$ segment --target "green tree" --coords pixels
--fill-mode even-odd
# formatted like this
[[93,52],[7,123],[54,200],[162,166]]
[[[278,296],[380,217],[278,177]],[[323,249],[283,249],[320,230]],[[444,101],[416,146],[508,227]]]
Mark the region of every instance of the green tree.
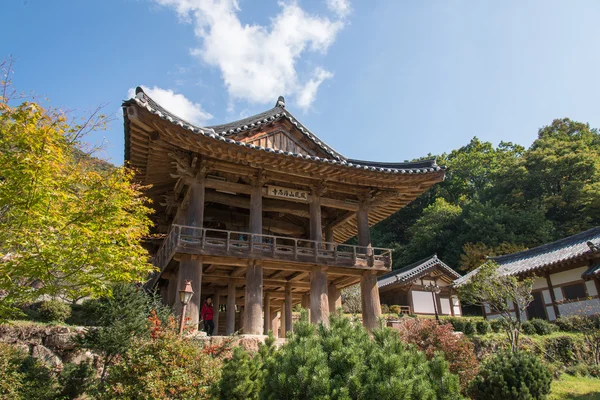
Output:
[[459,297],[464,303],[489,307],[492,312],[497,313],[504,322],[502,325],[510,342],[512,351],[516,351],[518,347],[518,342],[522,326],[521,317],[525,312],[529,304],[533,301],[532,290],[533,278],[523,278],[510,275],[504,275],[499,272],[499,267],[494,261],[488,261],[483,265],[464,283],[458,287]]
[[98,161],[82,155],[82,138],[90,131],[103,128],[105,119],[95,111],[83,124],[69,121],[66,115],[57,110],[47,110],[34,101],[18,101],[9,98],[9,69],[0,85],[0,136],[0,293],[0,319],[14,315],[19,304],[33,300],[43,295],[64,297],[74,299],[108,293],[112,282],[142,281],[153,268],[148,262],[148,254],[139,241],[148,234],[151,224],[147,202],[136,185],[132,184],[133,172],[125,168],[98,169]]
[[112,290],[112,295],[94,301],[94,313],[98,318],[98,326],[90,328],[77,340],[80,346],[91,350],[103,356],[103,367],[100,379],[104,380],[107,371],[117,356],[123,354],[129,349],[136,338],[148,337],[150,333],[148,318],[150,314],[149,305],[151,301],[142,289],[130,284],[116,284]]
[[565,118],[553,120],[552,124],[540,129],[536,140],[525,154],[524,165],[528,174],[525,189],[525,197],[532,201],[538,201],[546,211],[547,218],[554,222],[559,237],[571,235],[600,224],[600,203],[598,199],[600,192],[600,135],[596,129],[591,129],[589,125]]

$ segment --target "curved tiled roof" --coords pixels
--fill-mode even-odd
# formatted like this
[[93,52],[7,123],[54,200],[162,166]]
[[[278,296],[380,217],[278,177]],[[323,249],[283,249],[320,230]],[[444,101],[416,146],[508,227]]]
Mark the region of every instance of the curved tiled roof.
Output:
[[[205,136],[213,139],[240,146],[278,154],[365,170],[395,174],[418,174],[442,171],[444,168],[437,165],[435,159],[414,162],[394,163],[384,163],[347,159],[319,139],[292,116],[285,108],[285,104],[281,96],[275,107],[265,112],[231,123],[206,127],[199,127],[184,120],[162,107],[147,95],[139,86],[136,90],[136,97],[123,103],[124,105],[135,104],[158,116],[191,132]],[[282,118],[285,118],[322,149],[333,158],[327,158],[319,157],[258,146],[248,143],[241,142],[230,138],[231,135],[256,128],[261,125],[273,122]]]
[[[543,245],[530,249],[506,255],[488,258],[499,264],[499,273],[503,275],[513,275],[531,272],[590,254],[594,252],[587,243],[590,242],[597,245],[600,241],[600,226],[586,231]],[[465,282],[476,273],[477,269],[455,281],[455,285],[459,285]]]
[[419,278],[430,272],[433,268],[438,267],[442,269],[446,272],[453,278],[459,278],[460,275],[437,257],[437,255],[432,256],[385,274],[378,277],[378,287],[384,287],[396,283],[406,283]]

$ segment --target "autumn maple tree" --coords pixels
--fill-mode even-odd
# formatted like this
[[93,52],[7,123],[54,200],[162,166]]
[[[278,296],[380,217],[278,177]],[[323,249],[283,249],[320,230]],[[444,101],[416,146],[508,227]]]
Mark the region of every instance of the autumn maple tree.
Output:
[[97,296],[109,292],[112,283],[144,280],[152,269],[147,252],[140,244],[140,239],[148,235],[151,224],[149,217],[150,209],[138,186],[132,183],[133,172],[125,167],[116,167],[98,160],[83,152],[83,137],[92,130],[102,129],[106,120],[96,111],[81,123],[74,122],[70,117],[58,110],[44,108],[38,102],[15,95],[10,85],[10,63],[0,64],[4,71],[0,87],[0,320],[16,314],[18,305],[38,299],[42,295],[73,300],[87,296]]

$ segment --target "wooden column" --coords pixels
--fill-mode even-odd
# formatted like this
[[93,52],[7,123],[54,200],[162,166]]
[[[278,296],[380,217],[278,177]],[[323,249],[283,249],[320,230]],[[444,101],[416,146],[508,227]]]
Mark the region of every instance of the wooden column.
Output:
[[370,331],[377,328],[378,319],[381,315],[381,310],[379,293],[376,274],[370,271],[369,271],[364,271],[361,280],[362,313],[363,322],[363,326]]
[[341,291],[337,289],[336,285],[334,283],[330,283],[328,287],[329,312],[331,313],[335,313],[339,307],[340,309],[342,305],[341,302]]
[[309,322],[310,320],[310,294],[311,293],[303,295],[301,302],[302,300],[301,307],[307,310],[308,314]]
[[274,337],[278,338],[279,336],[280,317],[277,311],[271,310],[270,313],[271,320],[269,329],[271,330],[274,336]]
[[[189,317],[188,325],[192,326],[195,331],[198,327],[199,318],[201,307],[202,260],[202,256],[194,255],[183,255],[179,267],[177,289],[177,293],[185,288],[185,281],[191,281],[192,288],[194,293],[190,302],[187,307],[187,313]],[[191,183],[189,189],[189,203],[185,218],[185,224],[189,226],[199,227],[203,227],[205,186],[204,178],[199,175],[199,179]],[[177,298],[174,307],[176,314],[181,314],[181,303]]]
[[327,242],[326,249],[329,250],[333,250],[334,234],[334,232],[332,228],[328,228],[330,229],[326,229],[325,234],[325,241]]
[[244,322],[245,314],[245,307],[243,306],[240,307],[239,318],[239,332],[244,333],[245,333],[244,326],[245,320]]
[[[550,277],[550,273],[546,273],[545,276],[547,283],[550,296],[555,315],[555,320],[556,318],[557,320],[560,315],[558,307],[556,300],[554,291]],[[545,302],[544,300],[544,307],[546,307]],[[543,299],[543,294],[542,296],[542,301]]]
[[284,310],[283,314],[285,314],[284,318],[285,324],[283,324],[285,331],[285,333],[293,331],[292,301],[292,286],[291,282],[287,282],[285,289],[285,303]]
[[201,299],[202,269],[202,256],[185,254],[181,259],[179,269],[176,294],[176,298],[174,310],[177,315],[181,314],[182,306],[177,294],[184,289],[186,281],[191,281],[192,289],[194,293],[186,309],[187,318],[189,318],[187,325],[191,326],[195,331],[198,327],[201,307],[202,306]]
[[214,316],[213,320],[214,324],[214,335],[217,336],[219,335],[219,330],[220,310],[219,312],[220,306],[220,292],[217,288],[213,296],[213,302]]
[[235,331],[235,320],[236,312],[235,308],[236,298],[236,290],[235,283],[234,279],[230,278],[228,283],[227,302],[227,312],[226,331],[226,335],[232,335]]
[[[361,278],[362,315],[363,319],[363,324],[368,330],[372,330],[377,327],[377,320],[381,315],[381,309],[379,293],[376,276],[375,274],[369,271],[365,271]],[[357,213],[357,218],[358,238],[359,246],[366,247],[371,247],[371,241],[368,217],[368,205],[363,201],[359,206]]]
[[270,298],[270,294],[266,292],[264,300],[264,325],[263,334],[267,335],[269,331],[271,328],[270,323],[271,325],[271,319]]
[[[310,304],[311,314],[310,318],[311,322],[317,324],[321,322],[327,325],[329,317],[329,305],[327,287],[327,275],[325,266],[314,265],[310,277]],[[315,245],[315,251],[319,251],[322,241],[321,206],[321,192],[320,188],[315,188],[312,193],[310,205],[310,239],[317,242]]]
[[[261,263],[256,260],[249,260],[249,263],[246,274],[245,305],[245,333],[250,334],[261,334],[263,331],[263,306],[262,302],[263,292],[263,268]],[[262,234],[262,186],[260,177],[255,181],[251,191],[251,203],[249,223],[250,229],[250,233]]]
[[278,337],[283,338],[285,339],[287,330],[286,329],[287,318],[286,311],[286,304],[284,303],[285,304],[281,307],[279,315],[280,315],[280,318],[279,323],[280,321],[279,333]]
[[179,302],[177,290],[178,280],[177,274],[175,273],[174,273],[169,276],[168,282],[168,293],[167,298],[168,296],[167,304],[174,309],[176,305],[176,302]]
[[263,268],[259,261],[250,259],[246,273],[245,303],[244,316],[244,334],[250,334],[259,335],[263,333],[263,303],[262,299],[263,287],[262,283],[263,279]]

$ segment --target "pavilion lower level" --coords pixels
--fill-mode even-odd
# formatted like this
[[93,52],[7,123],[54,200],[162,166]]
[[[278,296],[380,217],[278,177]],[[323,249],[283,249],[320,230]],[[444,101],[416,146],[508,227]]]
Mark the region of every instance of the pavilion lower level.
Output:
[[[292,330],[292,310],[296,303],[309,310],[311,323],[328,323],[329,314],[341,306],[341,288],[360,283],[362,299],[362,316],[364,327],[374,329],[381,312],[377,282],[377,276],[391,269],[391,250],[371,247],[367,204],[357,206],[358,246],[334,243],[332,230],[325,230],[325,241],[322,235],[319,195],[312,196],[310,204],[310,240],[263,234],[263,196],[261,182],[255,182],[250,191],[249,232],[203,228],[207,184],[211,188],[210,178],[198,177],[190,186],[186,208],[170,228],[153,260],[159,271],[149,285],[157,286],[164,301],[180,314],[181,310],[178,293],[184,286],[186,281],[191,281],[194,293],[186,313],[187,324],[194,329],[199,325],[201,307],[206,297],[211,296],[215,308],[224,311],[215,313],[216,332],[252,334],[264,334],[275,328],[273,321],[278,313],[283,333]],[[220,321],[220,315],[225,315],[225,321]]]

